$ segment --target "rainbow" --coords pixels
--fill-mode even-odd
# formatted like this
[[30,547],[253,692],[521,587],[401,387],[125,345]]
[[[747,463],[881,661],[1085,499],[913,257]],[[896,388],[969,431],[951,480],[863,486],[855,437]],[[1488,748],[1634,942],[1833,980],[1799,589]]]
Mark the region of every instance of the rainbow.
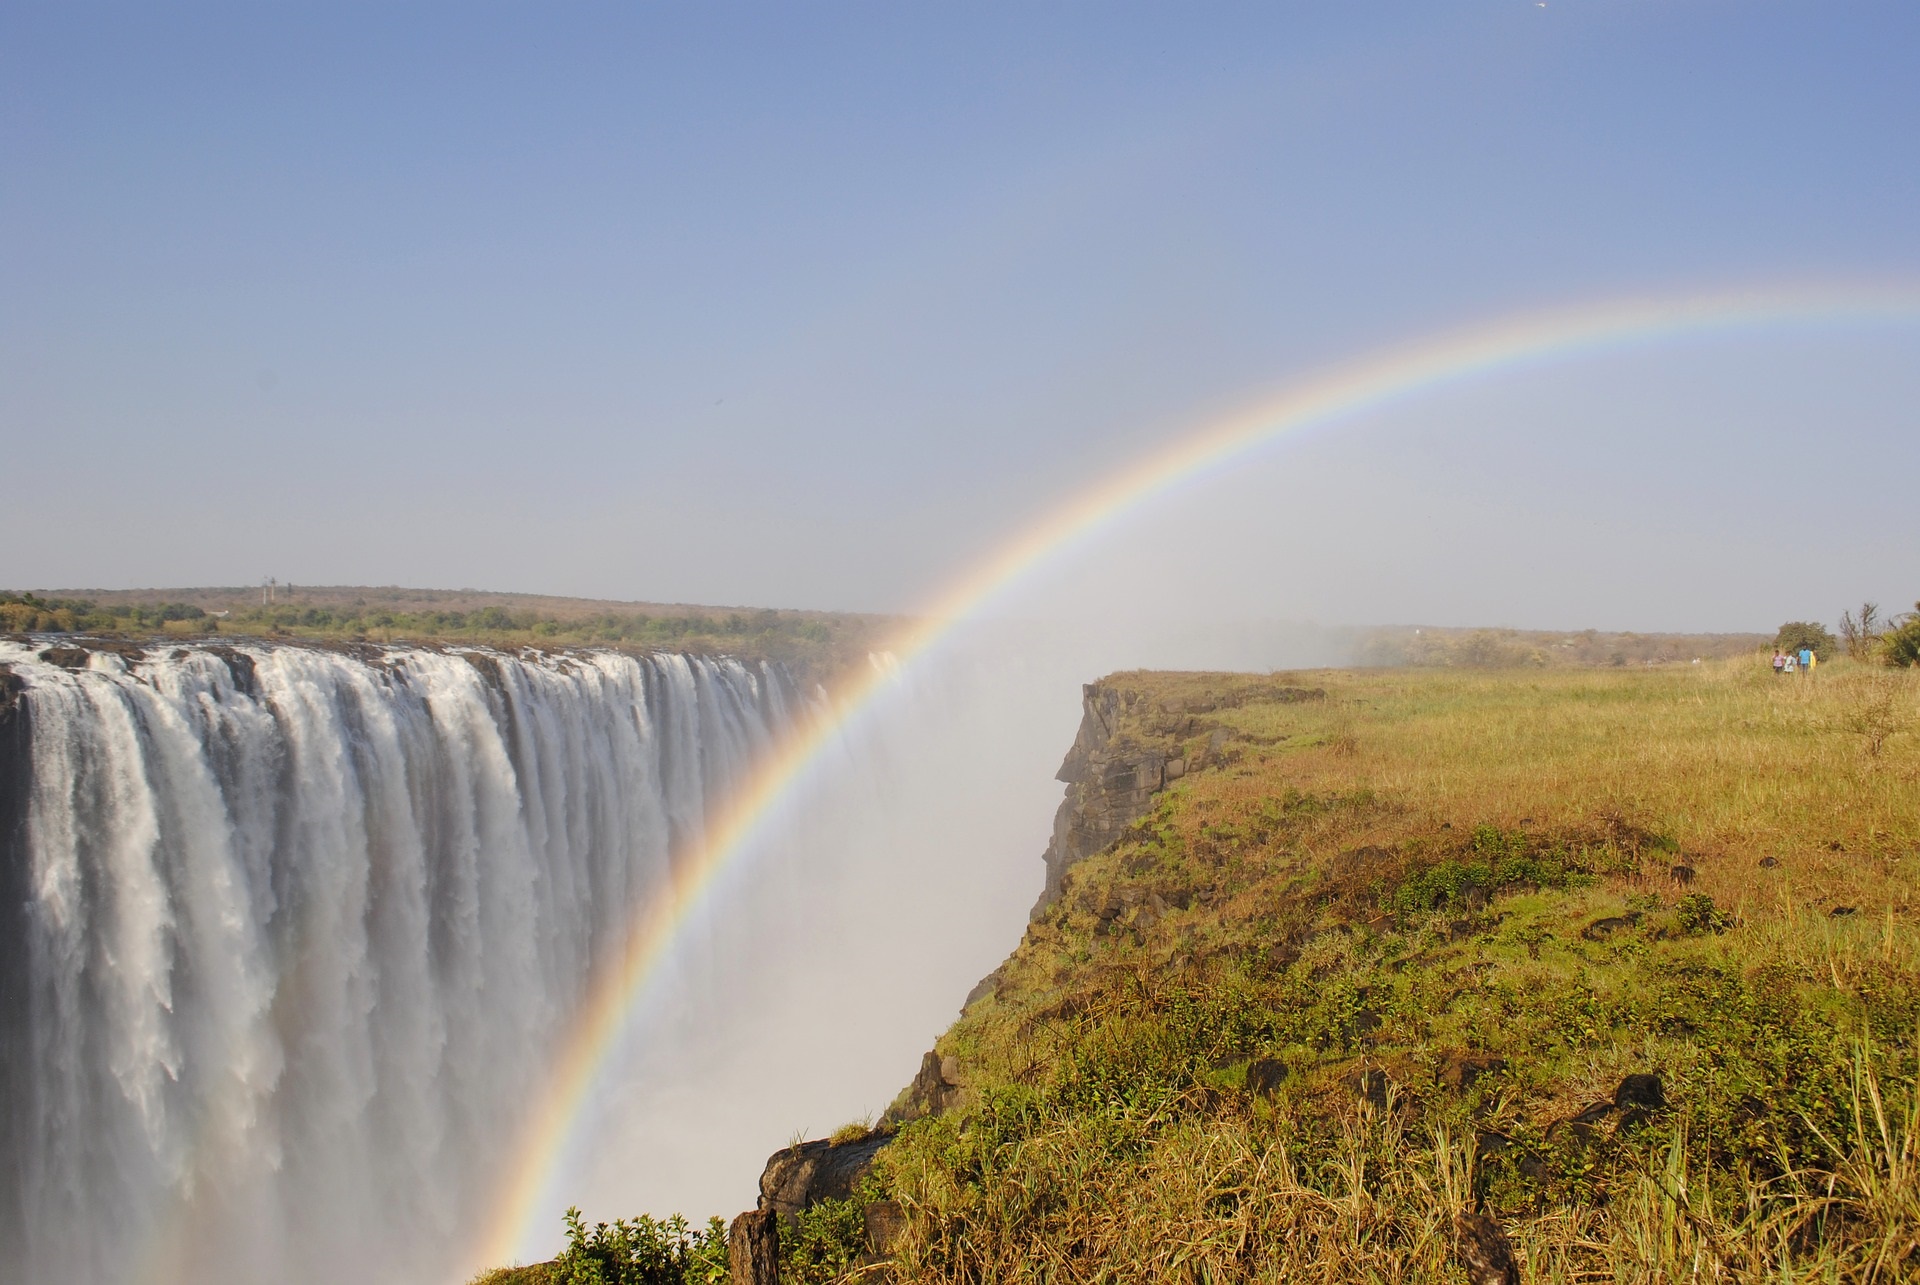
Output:
[[[1703,333],[1829,322],[1882,322],[1920,319],[1920,284],[1818,285],[1619,300],[1526,314],[1448,332],[1341,365],[1151,452],[1056,507],[968,571],[890,645],[905,664],[933,648],[958,622],[980,614],[1038,569],[1084,547],[1154,497],[1205,477],[1277,438],[1342,421],[1402,400],[1498,372]],[[548,1083],[520,1134],[476,1267],[512,1262],[523,1244],[600,1069],[688,918],[710,896],[718,876],[769,827],[784,800],[793,797],[823,748],[887,688],[891,671],[876,667],[838,694],[832,713],[814,719],[765,760],[712,824],[697,850],[687,853],[665,892],[640,910],[623,957],[598,980],[554,1062]]]

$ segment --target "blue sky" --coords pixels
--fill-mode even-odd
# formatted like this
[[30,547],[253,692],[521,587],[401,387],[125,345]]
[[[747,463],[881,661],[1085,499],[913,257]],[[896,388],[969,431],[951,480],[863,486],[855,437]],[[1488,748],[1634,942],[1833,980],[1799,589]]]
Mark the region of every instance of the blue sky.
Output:
[[[1509,310],[1631,293],[1784,280],[1920,278],[1920,10],[1909,4],[1431,1],[1356,5],[73,5],[0,7],[0,423],[12,483],[0,512],[0,585],[50,587],[252,582],[391,583],[780,606],[907,609],[1004,534],[1106,469],[1238,400],[1372,347]],[[1734,629],[1920,595],[1910,479],[1920,475],[1920,329],[1891,327],[1706,341],[1500,382],[1272,454],[1213,492],[1162,506],[1053,588],[1111,599],[1148,574],[1171,605],[1224,616]]]

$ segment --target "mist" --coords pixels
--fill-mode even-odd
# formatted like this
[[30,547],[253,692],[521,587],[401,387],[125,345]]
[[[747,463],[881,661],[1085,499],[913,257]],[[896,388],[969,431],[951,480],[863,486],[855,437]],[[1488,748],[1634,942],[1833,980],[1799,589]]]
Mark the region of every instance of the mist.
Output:
[[765,1157],[798,1136],[821,1136],[846,1123],[878,1120],[973,988],[1016,944],[1044,880],[1041,859],[1064,788],[1053,778],[1081,718],[1080,685],[1112,670],[1143,665],[1266,668],[1326,663],[1343,656],[1339,639],[1307,629],[1164,630],[1091,619],[1074,625],[1017,619],[961,625],[903,666],[801,777],[764,837],[738,854],[698,916],[682,930],[660,983],[644,995],[563,1160],[542,1224],[523,1252],[542,1257],[559,1243],[559,1212],[574,1202],[596,1218],[640,1212],[727,1216],[752,1206]]

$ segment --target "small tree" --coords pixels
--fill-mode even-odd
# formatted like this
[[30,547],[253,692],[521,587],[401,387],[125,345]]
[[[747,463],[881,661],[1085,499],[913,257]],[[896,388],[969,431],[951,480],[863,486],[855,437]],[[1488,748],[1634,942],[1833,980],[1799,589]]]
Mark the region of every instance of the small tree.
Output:
[[1903,618],[1897,626],[1889,630],[1880,637],[1882,659],[1889,665],[1908,667],[1920,665],[1920,603],[1916,603],[1916,611]]
[[1794,653],[1804,648],[1810,649],[1820,661],[1828,660],[1837,646],[1837,640],[1824,626],[1813,622],[1791,621],[1782,625],[1776,635],[1774,645],[1778,649]]
[[1883,623],[1878,614],[1877,603],[1863,602],[1857,619],[1851,612],[1843,612],[1840,623],[1840,631],[1848,654],[1853,660],[1861,661],[1870,660],[1883,630]]

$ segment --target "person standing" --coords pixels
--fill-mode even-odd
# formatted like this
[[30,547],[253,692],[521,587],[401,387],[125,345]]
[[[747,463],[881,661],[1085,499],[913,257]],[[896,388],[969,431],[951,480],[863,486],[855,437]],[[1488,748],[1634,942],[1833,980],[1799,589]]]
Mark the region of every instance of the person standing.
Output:
[[1772,660],[1772,666],[1775,676],[1779,677],[1785,672],[1786,660],[1786,655],[1780,648],[1776,647]]
[[1790,675],[1797,673],[1797,663],[1796,654],[1792,652],[1788,652],[1785,657],[1783,668],[1783,672]]
[[1801,673],[1810,674],[1815,664],[1815,654],[1809,646],[1803,645],[1798,654],[1799,666]]

